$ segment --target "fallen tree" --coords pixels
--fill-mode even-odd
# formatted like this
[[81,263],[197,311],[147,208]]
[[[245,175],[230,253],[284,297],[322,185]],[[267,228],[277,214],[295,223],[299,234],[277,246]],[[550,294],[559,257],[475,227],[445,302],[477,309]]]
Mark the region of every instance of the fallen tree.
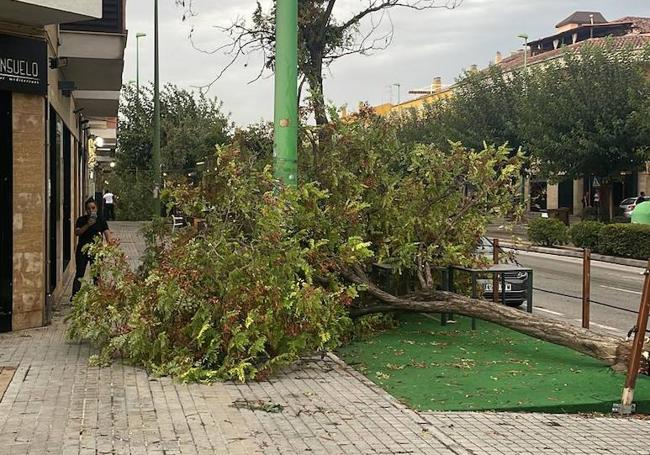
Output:
[[559,320],[525,312],[484,300],[467,298],[461,295],[444,291],[432,291],[406,297],[398,297],[382,290],[375,285],[365,276],[360,276],[358,269],[356,273],[346,272],[345,276],[353,282],[366,287],[368,292],[381,303],[354,308],[351,312],[356,317],[372,314],[389,312],[450,313],[471,317],[494,323],[547,342],[563,346],[603,361],[617,371],[626,371],[631,344],[621,338],[604,335]]
[[[358,119],[330,125],[331,140],[319,152],[319,166],[315,166],[310,146],[303,150],[299,188],[281,188],[273,178],[270,166],[258,157],[271,154],[250,153],[238,144],[218,149],[199,185],[167,185],[166,200],[188,216],[206,218],[201,230],[190,228],[171,233],[164,223],[152,223],[147,230],[148,247],[143,267],[138,274],[131,272],[123,253],[116,246],[93,245],[93,273],[99,276],[98,286],[89,279],[75,297],[69,332],[71,339],[89,341],[101,347],[97,361],[106,362],[118,355],[160,374],[171,374],[189,381],[222,378],[243,380],[264,378],[280,365],[290,362],[307,352],[332,349],[349,339],[356,319],[373,321],[373,314],[400,311],[453,313],[482,319],[593,356],[618,369],[626,363],[629,349],[625,342],[536,315],[438,290],[433,268],[450,264],[473,266],[486,262],[475,254],[477,242],[492,216],[517,216],[521,156],[504,147],[486,146],[477,152],[452,143],[449,153],[424,145],[410,146],[400,143],[390,122],[364,111]],[[374,263],[388,264],[394,277],[413,276],[418,291],[405,297],[388,293],[369,277]]]

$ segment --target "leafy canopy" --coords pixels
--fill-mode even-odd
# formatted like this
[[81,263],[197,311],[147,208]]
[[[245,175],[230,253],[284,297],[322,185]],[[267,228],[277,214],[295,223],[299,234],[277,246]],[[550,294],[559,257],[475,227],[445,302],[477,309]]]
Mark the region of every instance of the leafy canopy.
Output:
[[638,168],[648,157],[647,151],[648,143],[642,134],[644,120],[638,113],[650,95],[650,86],[643,62],[650,56],[631,49],[617,49],[612,42],[604,46],[586,46],[578,53],[565,53],[561,60],[531,71],[526,105],[521,115],[521,125],[527,146],[531,153],[540,160],[543,173],[552,178],[577,178],[587,175],[606,177],[618,176],[620,172]]
[[482,149],[484,141],[490,144],[508,144],[515,150],[524,145],[525,140],[520,131],[520,113],[526,104],[524,74],[519,71],[506,75],[499,66],[493,65],[485,71],[467,71],[458,82],[451,97],[426,105],[422,111],[411,110],[402,115],[400,121],[402,125],[400,136],[414,142],[432,143],[444,149],[449,149],[449,141],[463,143],[467,148]]
[[[181,173],[194,169],[197,163],[213,153],[215,144],[223,144],[228,141],[231,128],[231,124],[227,115],[222,112],[221,104],[201,93],[191,92],[168,83],[162,89],[160,95],[161,121],[161,164],[164,171]],[[119,135],[117,155],[118,163],[117,171],[151,170],[151,154],[153,139],[153,85],[141,86],[139,97],[135,85],[131,83],[124,86],[121,93],[119,115]]]
[[[372,274],[374,263],[386,264],[393,273],[414,275],[423,289],[433,289],[432,267],[451,263],[470,264],[479,260],[473,255],[477,240],[491,216],[508,214],[518,210],[512,199],[518,187],[519,158],[504,147],[470,151],[455,143],[447,153],[430,146],[405,144],[398,140],[395,124],[365,111],[356,119],[331,123],[327,145],[315,152],[309,139],[320,134],[319,129],[302,130],[301,173],[299,188],[282,188],[273,180],[267,154],[238,145],[218,147],[214,159],[215,167],[205,172],[200,186],[180,184],[170,188],[170,203],[188,216],[205,217],[205,228],[187,228],[171,234],[168,227],[151,225],[148,232],[149,247],[140,276],[129,272],[124,257],[113,247],[92,247],[99,256],[92,271],[101,274],[98,287],[89,280],[75,299],[69,335],[74,339],[89,340],[99,345],[103,362],[118,353],[159,373],[176,375],[186,380],[263,378],[277,367],[311,351],[331,349],[351,336],[350,310],[368,301],[360,296],[365,286],[353,284],[350,275]],[[265,142],[248,140],[257,147]]]

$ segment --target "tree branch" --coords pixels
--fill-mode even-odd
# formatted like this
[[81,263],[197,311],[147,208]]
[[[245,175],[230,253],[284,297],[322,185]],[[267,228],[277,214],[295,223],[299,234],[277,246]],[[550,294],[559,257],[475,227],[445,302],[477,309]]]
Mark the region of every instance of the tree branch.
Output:
[[442,5],[436,0],[421,0],[411,1],[389,0],[371,0],[368,7],[354,15],[340,26],[343,31],[357,24],[367,16],[376,12],[387,9],[398,7],[402,7],[417,10],[421,10],[439,8],[453,9],[461,4],[463,0],[446,0]]
[[356,284],[365,286],[368,293],[378,299],[381,303],[351,309],[351,315],[355,317],[383,312],[406,311],[424,313],[452,313],[480,319],[491,322],[551,343],[561,345],[598,359],[619,370],[624,369],[629,355],[630,344],[621,339],[593,332],[562,321],[528,313],[502,305],[482,300],[469,298],[445,291],[428,291],[426,295],[417,295],[410,298],[400,298],[382,290],[368,280],[362,278],[353,272],[348,271],[341,273],[345,278]]

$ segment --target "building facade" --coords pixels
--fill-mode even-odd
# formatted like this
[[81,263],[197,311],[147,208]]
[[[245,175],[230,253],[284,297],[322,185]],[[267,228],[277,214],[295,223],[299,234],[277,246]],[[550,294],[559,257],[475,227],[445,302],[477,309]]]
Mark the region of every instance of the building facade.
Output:
[[[41,326],[49,322],[54,302],[62,296],[66,284],[74,276],[74,220],[83,212],[83,201],[89,195],[88,178],[87,142],[92,133],[88,126],[92,119],[116,115],[126,39],[123,0],[32,0],[26,1],[0,0],[0,214],[0,332]],[[111,69],[104,79],[95,77],[100,65],[102,73]],[[111,20],[117,24],[113,29],[101,29]],[[107,48],[111,48],[110,60],[105,53]]]

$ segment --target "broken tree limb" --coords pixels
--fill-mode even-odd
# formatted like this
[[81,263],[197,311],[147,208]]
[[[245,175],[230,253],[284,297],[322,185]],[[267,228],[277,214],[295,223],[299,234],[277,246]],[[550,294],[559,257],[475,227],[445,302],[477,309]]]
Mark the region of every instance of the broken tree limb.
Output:
[[352,272],[342,274],[345,278],[355,283],[366,287],[366,291],[377,299],[378,304],[351,309],[352,316],[361,316],[374,313],[404,311],[427,313],[453,313],[488,321],[547,342],[563,346],[603,361],[617,371],[625,371],[630,351],[630,344],[619,338],[600,334],[573,325],[563,321],[529,313],[483,300],[475,299],[444,291],[433,291],[409,297],[398,297],[384,291],[365,278]]

